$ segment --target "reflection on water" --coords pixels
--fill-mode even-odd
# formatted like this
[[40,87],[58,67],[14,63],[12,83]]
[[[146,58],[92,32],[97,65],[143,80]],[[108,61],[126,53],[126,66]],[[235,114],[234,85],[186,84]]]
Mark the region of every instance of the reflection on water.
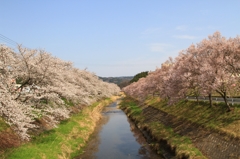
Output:
[[92,138],[85,150],[85,153],[84,153],[75,159],[145,159],[152,158],[150,159],[161,158],[161,157],[151,150],[146,141],[139,130],[135,126],[126,116],[124,112],[117,108],[117,102],[115,102],[106,107],[103,112],[103,117],[99,123],[94,134],[93,133]]

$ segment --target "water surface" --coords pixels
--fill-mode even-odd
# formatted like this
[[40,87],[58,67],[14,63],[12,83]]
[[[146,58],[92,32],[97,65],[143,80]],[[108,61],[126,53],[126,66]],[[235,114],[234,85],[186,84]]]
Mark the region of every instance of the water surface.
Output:
[[117,108],[118,101],[111,104],[103,110],[103,117],[99,123],[93,135],[86,148],[84,153],[75,159],[149,159],[147,158],[156,159],[161,159],[161,157],[151,150],[148,144],[137,127],[129,120],[123,111]]

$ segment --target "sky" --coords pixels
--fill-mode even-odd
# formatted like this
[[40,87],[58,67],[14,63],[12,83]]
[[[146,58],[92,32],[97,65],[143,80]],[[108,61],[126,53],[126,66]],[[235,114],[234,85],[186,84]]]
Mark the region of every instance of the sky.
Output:
[[63,60],[73,62],[74,67],[87,70],[94,73],[99,76],[106,77],[132,76],[144,71],[153,71],[157,68],[170,57],[176,58],[180,51],[186,49],[192,44],[196,44],[216,31],[220,31],[222,35],[228,38],[240,35],[240,0],[170,0],[172,1],[163,0],[61,0],[0,0],[0,43],[5,44],[11,47],[16,47],[16,43],[32,49],[42,49]]

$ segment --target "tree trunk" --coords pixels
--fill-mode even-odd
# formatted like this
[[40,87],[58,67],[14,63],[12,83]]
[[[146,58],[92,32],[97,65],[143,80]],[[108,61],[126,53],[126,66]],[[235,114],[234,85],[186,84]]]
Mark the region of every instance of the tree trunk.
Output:
[[221,95],[224,100],[225,104],[227,108],[227,111],[230,112],[231,110],[231,108],[227,100],[227,95],[225,91],[223,92],[224,91],[221,92],[217,90],[217,92]]
[[197,102],[199,105],[199,96],[198,95],[196,96]]
[[226,92],[223,92],[222,96],[225,102],[227,109],[228,112],[232,111],[231,110],[231,108],[227,100]]
[[212,95],[213,94],[209,93],[209,99],[210,107],[214,106],[212,104]]

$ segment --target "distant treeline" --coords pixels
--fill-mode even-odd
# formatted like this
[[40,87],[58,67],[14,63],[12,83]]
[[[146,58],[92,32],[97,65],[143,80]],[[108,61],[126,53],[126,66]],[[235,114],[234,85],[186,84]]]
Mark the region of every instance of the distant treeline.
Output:
[[105,82],[111,83],[115,83],[116,84],[121,88],[122,88],[130,84],[129,82],[133,79],[133,76],[123,76],[121,77],[98,77],[101,79]]
[[143,72],[139,73],[134,76],[130,76],[114,77],[98,77],[101,79],[105,82],[113,83],[117,84],[120,88],[122,88],[134,82],[137,82],[140,78],[145,77],[148,75],[148,71]]

